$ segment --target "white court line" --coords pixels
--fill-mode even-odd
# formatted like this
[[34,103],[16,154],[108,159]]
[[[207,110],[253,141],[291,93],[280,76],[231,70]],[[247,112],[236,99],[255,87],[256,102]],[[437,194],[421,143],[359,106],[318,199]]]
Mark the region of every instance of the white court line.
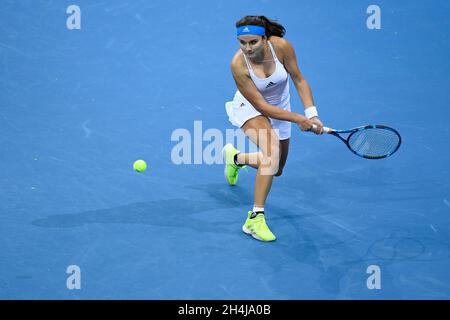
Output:
[[18,49],[11,46],[7,45],[3,43],[0,43],[0,46],[13,51],[17,53],[26,57],[30,57],[29,55],[22,51]]
[[332,220],[332,219],[324,217],[324,216],[319,215],[315,217],[319,217],[341,228],[346,231],[354,234],[360,237],[362,237],[363,236],[359,233],[358,233],[343,225],[342,224]]

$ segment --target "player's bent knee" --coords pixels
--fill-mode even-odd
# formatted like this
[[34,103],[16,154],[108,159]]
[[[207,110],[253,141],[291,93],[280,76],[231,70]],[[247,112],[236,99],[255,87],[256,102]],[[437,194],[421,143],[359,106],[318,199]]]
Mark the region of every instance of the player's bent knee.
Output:
[[276,175],[278,172],[277,168],[275,168],[268,166],[270,167],[262,167],[261,170],[261,174],[264,175],[276,176]]
[[271,144],[267,151],[265,151],[260,155],[262,156],[261,161],[261,165],[262,169],[261,173],[264,175],[271,175],[273,176],[277,174],[279,170],[280,158],[281,155],[279,146],[276,144]]
[[273,176],[277,174],[279,170],[279,159],[272,157],[264,157],[263,161],[261,164],[261,174],[266,175],[271,175]]

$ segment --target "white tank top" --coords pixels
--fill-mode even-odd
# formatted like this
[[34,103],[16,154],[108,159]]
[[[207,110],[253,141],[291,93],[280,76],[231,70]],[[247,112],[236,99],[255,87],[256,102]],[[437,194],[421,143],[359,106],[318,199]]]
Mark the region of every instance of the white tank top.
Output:
[[270,41],[268,41],[269,46],[275,63],[275,70],[272,75],[266,78],[260,78],[256,76],[247,58],[244,53],[244,58],[248,67],[250,76],[256,86],[258,90],[263,96],[267,102],[273,105],[284,108],[290,101],[290,96],[288,74],[282,63],[278,59],[276,55],[272,45]]

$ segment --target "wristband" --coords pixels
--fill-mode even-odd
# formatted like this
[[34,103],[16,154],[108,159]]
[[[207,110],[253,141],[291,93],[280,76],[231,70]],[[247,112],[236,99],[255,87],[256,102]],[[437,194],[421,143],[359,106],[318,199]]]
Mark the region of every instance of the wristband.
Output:
[[311,106],[309,107],[304,110],[305,112],[305,116],[309,119],[313,118],[314,117],[318,117],[318,115],[317,110],[315,106]]

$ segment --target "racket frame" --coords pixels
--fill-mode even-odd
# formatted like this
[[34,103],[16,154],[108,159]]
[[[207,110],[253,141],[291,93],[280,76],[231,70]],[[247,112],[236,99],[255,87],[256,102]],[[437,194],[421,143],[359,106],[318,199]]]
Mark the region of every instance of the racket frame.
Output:
[[[390,127],[383,125],[366,125],[358,127],[347,130],[336,130],[331,128],[325,127],[323,128],[325,133],[330,134],[337,137],[343,141],[350,151],[356,155],[366,159],[382,159],[390,156],[396,152],[399,148],[401,144],[402,139],[398,131]],[[363,155],[358,153],[350,147],[349,142],[351,136],[357,132],[367,129],[382,129],[389,130],[395,133],[399,137],[399,142],[395,149],[389,153],[385,155],[381,156],[373,156]],[[343,133],[350,133],[346,140],[338,134]]]

